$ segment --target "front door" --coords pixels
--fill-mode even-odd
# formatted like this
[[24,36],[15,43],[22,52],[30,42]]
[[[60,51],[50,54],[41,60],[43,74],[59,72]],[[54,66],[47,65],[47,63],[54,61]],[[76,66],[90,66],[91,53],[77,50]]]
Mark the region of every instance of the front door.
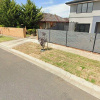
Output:
[[97,22],[96,24],[95,33],[100,33],[100,22]]

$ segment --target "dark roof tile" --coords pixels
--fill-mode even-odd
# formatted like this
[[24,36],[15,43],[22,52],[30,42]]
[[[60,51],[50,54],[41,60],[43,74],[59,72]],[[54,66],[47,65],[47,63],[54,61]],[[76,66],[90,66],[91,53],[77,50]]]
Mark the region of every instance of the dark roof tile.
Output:
[[67,17],[66,19],[61,17],[60,16],[48,13],[43,13],[43,19],[40,21],[44,21],[49,22],[47,21],[54,22],[69,22],[69,19]]

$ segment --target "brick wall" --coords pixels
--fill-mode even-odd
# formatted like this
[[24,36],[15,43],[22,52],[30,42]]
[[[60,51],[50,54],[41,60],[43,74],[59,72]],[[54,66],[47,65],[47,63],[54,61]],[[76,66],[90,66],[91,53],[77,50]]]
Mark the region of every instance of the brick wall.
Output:
[[20,28],[6,27],[0,27],[0,33],[5,35],[17,37],[21,38],[25,38],[26,36],[26,29],[24,28]]

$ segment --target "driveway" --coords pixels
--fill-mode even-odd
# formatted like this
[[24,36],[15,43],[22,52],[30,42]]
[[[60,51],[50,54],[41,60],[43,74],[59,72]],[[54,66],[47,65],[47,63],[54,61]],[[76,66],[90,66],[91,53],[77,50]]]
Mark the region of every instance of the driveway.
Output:
[[60,78],[41,68],[27,61],[16,56],[1,49],[0,50],[0,100],[99,100],[87,93],[72,85],[68,83]]

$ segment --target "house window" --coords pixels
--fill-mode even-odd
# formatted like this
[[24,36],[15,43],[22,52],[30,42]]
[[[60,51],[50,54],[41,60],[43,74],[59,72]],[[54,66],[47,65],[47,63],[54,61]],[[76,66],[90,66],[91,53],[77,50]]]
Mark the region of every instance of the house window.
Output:
[[48,22],[47,21],[46,26],[47,29],[50,28],[50,23]]
[[89,32],[90,24],[77,24],[76,27],[75,31],[80,32]]
[[83,4],[78,4],[77,9],[77,13],[81,13],[82,5]]
[[93,8],[93,3],[86,3],[82,4],[78,4],[77,7],[77,13],[88,13],[92,12]]
[[90,13],[92,12],[93,8],[93,3],[88,3],[88,7],[87,12]]
[[82,5],[82,13],[86,13],[87,11],[87,3],[86,3]]

